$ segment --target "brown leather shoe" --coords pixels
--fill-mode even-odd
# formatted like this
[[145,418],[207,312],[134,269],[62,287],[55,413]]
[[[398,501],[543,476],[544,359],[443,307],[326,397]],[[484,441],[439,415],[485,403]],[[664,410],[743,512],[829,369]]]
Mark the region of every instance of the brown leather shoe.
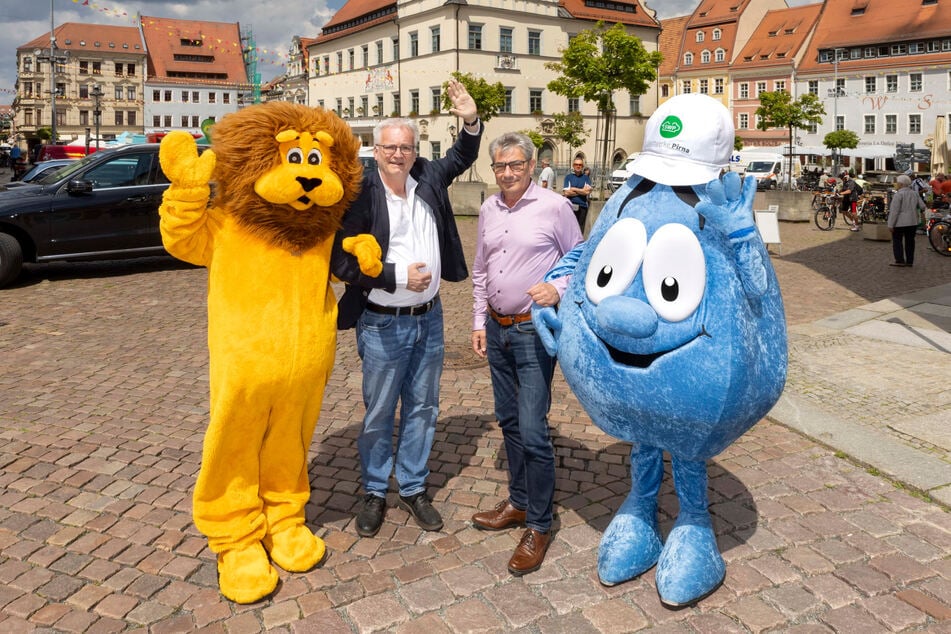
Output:
[[545,557],[550,539],[551,531],[543,533],[528,527],[508,564],[508,571],[515,576],[519,576],[533,572],[539,569]]
[[517,525],[524,525],[526,518],[526,511],[517,509],[511,505],[508,499],[506,499],[497,504],[493,510],[477,513],[472,516],[472,522],[477,529],[496,531]]

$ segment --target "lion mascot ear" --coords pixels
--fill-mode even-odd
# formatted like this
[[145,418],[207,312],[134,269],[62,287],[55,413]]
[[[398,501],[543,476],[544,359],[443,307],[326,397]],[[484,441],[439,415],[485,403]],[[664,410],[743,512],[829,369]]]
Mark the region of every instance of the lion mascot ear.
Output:
[[[161,167],[171,182],[160,208],[160,227],[166,249],[177,258],[208,268],[208,336],[210,360],[210,418],[193,498],[193,519],[217,556],[220,592],[235,603],[253,603],[273,593],[279,578],[271,562],[290,572],[304,572],[319,564],[325,556],[325,543],[305,525],[305,506],[310,497],[307,457],[325,386],[333,365],[336,341],[336,303],[331,286],[330,259],[332,243],[343,214],[360,190],[362,170],[358,157],[359,143],[346,124],[331,112],[279,101],[251,106],[226,116],[212,128],[212,149],[199,148],[189,134],[175,131],[164,138],[160,150]],[[371,237],[361,237],[357,245],[368,276],[379,264],[379,247]]]

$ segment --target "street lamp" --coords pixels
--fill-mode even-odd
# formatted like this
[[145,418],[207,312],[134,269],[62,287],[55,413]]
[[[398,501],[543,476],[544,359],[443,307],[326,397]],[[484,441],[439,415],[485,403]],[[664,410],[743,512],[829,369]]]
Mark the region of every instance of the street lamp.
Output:
[[50,1],[50,45],[47,53],[42,49],[38,48],[33,51],[38,63],[41,61],[48,61],[50,65],[50,86],[51,108],[51,143],[55,144],[58,138],[57,132],[56,99],[57,92],[56,81],[56,68],[58,64],[65,64],[69,59],[70,55],[70,51],[59,51],[56,45],[56,39],[54,33],[53,0]]
[[[838,110],[837,105],[840,91],[838,84],[838,72],[839,52],[847,50],[843,48],[833,48],[833,55],[834,77],[834,108],[833,131],[837,131],[837,114]],[[834,175],[837,179],[839,172],[839,159],[840,157],[838,147],[834,152]]]
[[94,108],[93,112],[96,137],[96,149],[99,150],[100,136],[100,125],[101,113],[100,100],[104,93],[103,93],[99,84],[94,84],[90,93],[94,100]]

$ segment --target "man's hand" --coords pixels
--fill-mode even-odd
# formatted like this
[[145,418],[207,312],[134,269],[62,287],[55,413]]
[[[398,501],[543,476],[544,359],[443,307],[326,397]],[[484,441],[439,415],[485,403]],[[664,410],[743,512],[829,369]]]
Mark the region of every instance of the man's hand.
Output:
[[471,337],[473,350],[479,357],[484,358],[486,357],[486,331],[483,329],[473,331]]
[[545,282],[541,282],[528,289],[527,293],[532,299],[534,303],[544,307],[553,306],[560,301],[560,296],[557,290],[552,284]]
[[462,118],[463,122],[470,122],[474,120],[478,117],[477,105],[463,84],[454,78],[448,81],[447,91],[450,100],[453,105],[450,109],[450,113]]
[[409,265],[408,268],[407,289],[414,292],[423,292],[428,288],[432,280],[432,275],[425,262],[417,262]]

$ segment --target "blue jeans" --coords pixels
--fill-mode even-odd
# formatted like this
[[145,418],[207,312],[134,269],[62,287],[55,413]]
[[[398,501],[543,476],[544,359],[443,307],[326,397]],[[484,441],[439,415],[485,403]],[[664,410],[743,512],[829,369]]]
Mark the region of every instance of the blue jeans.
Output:
[[[427,464],[431,449],[438,415],[439,385],[443,366],[444,344],[442,304],[438,302],[431,310],[420,316],[380,314],[364,310],[357,325],[357,349],[363,364],[363,396],[366,412],[358,442],[363,482],[366,493],[386,497],[389,479],[395,465],[400,496],[407,497],[424,491],[429,471]],[[393,449],[393,433],[398,399],[401,404],[395,461]]]
[[490,318],[486,325],[487,353],[490,369],[495,405],[495,414],[502,430],[507,455],[509,475],[509,500],[515,508],[526,510],[526,526],[546,533],[551,527],[555,479],[554,452],[550,436],[547,416],[551,402],[551,384],[556,360],[546,352],[531,321],[503,327]]

